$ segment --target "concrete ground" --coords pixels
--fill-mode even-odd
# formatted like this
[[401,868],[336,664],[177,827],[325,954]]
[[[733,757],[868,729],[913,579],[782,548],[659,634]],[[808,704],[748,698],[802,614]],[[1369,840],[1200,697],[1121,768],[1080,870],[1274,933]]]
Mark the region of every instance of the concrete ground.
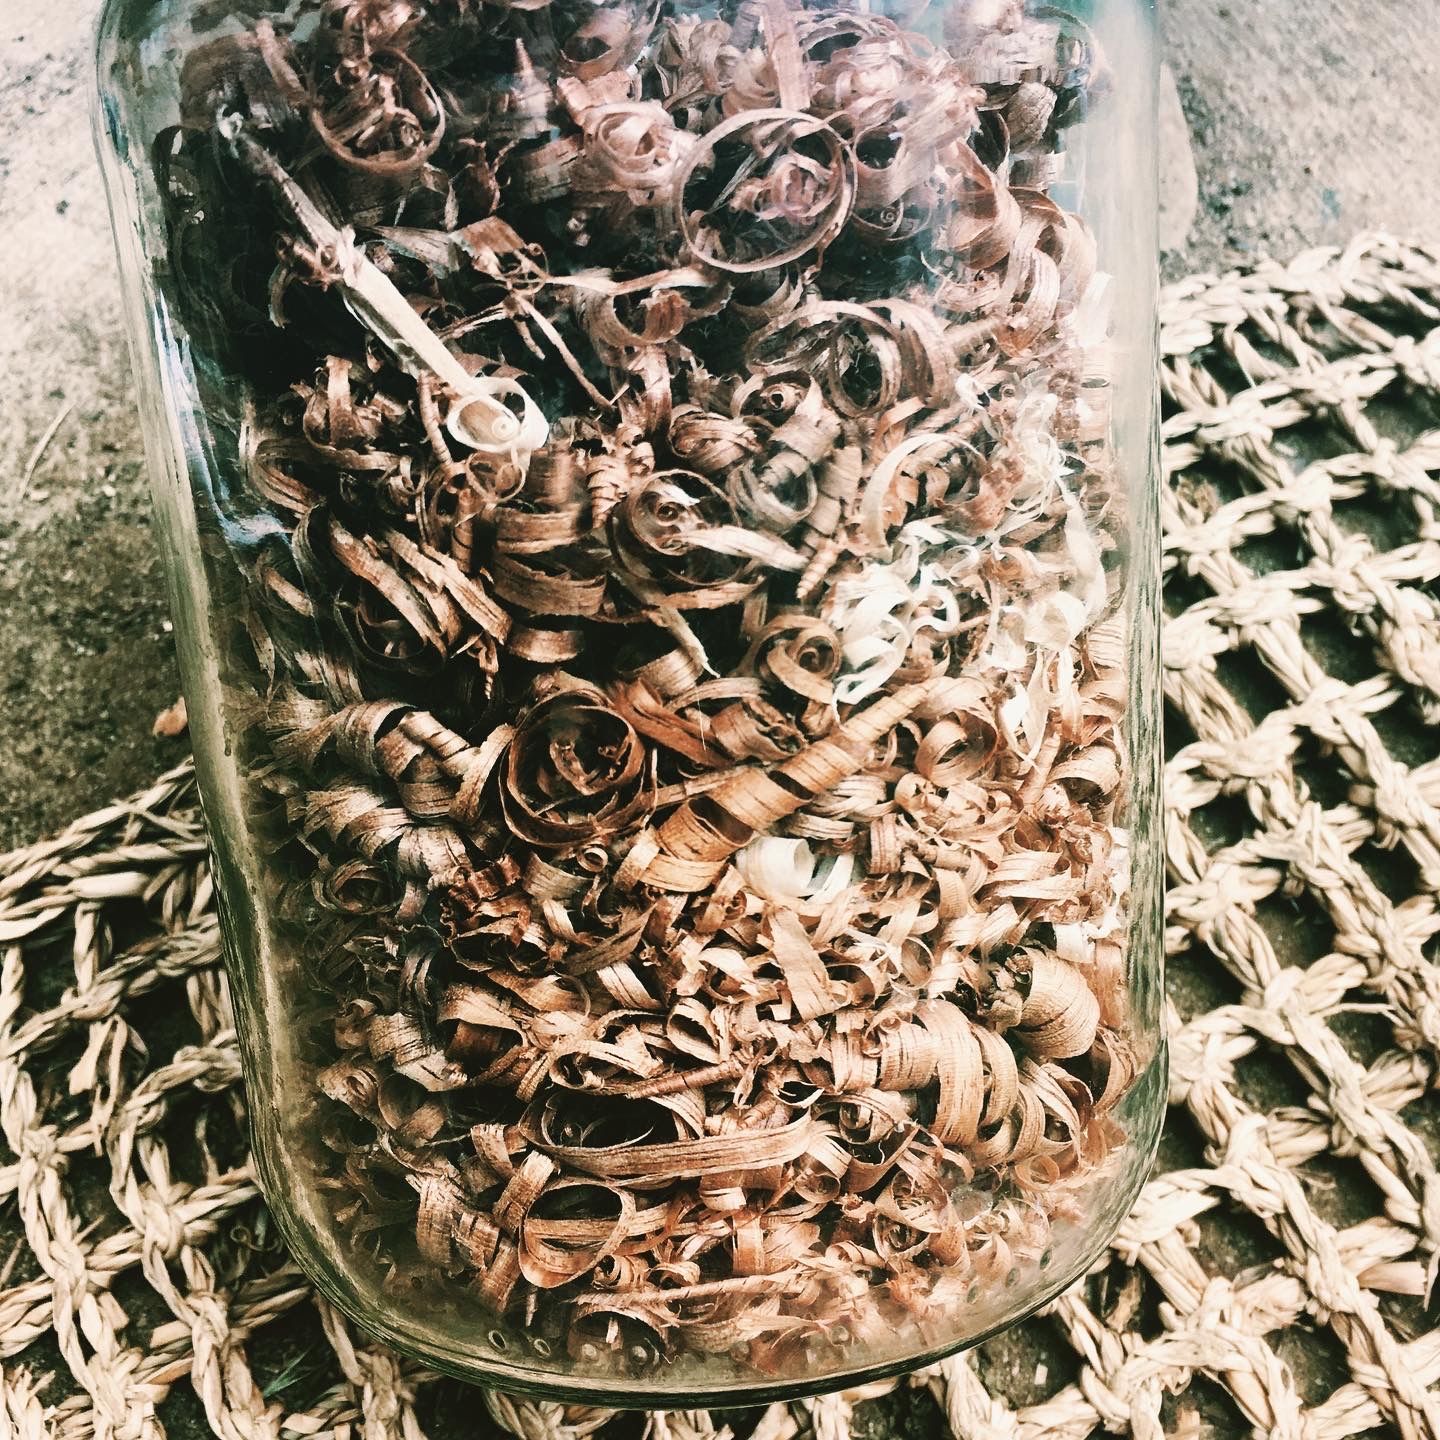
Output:
[[[0,13],[0,390],[0,819],[0,848],[24,842],[140,782],[183,753],[183,741],[156,741],[150,722],[177,690],[162,583],[153,544],[106,214],[88,130],[89,37],[98,0],[4,0]],[[1163,0],[1166,49],[1175,84],[1167,120],[1166,274],[1232,265],[1266,252],[1285,257],[1304,244],[1340,242],[1364,226],[1440,235],[1440,188],[1431,183],[1440,137],[1432,29],[1412,0],[1339,0],[1298,8],[1268,0]],[[1187,132],[1193,139],[1198,184],[1188,176]]]
[[[151,532],[108,224],[88,131],[89,35],[99,0],[4,0],[0,5],[0,547],[0,849],[26,842],[148,779],[184,755],[184,741],[152,738],[152,721],[178,690],[161,576]],[[1174,77],[1161,134],[1165,137],[1167,276],[1229,266],[1268,253],[1284,258],[1306,244],[1343,242],[1361,228],[1440,237],[1440,187],[1434,183],[1440,128],[1433,27],[1415,0],[1337,0],[1304,6],[1268,0],[1163,0],[1166,55]],[[1035,1353],[998,1341],[986,1346],[979,1360],[986,1379],[1020,1397],[1036,1366]],[[877,1416],[871,1435],[923,1434],[932,1417],[895,1412]],[[1298,1370],[1317,1364],[1298,1343],[1287,1357]],[[1329,1376],[1310,1376],[1322,1394]]]

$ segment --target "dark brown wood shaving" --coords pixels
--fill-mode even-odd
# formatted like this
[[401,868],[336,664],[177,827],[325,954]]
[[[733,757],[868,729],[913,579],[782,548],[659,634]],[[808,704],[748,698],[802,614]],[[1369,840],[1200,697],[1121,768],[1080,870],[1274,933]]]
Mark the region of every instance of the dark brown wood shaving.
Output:
[[1012,3],[956,4],[934,29],[817,0],[746,0],[714,6],[328,0],[211,45],[186,70],[183,127],[156,143],[175,241],[175,300],[192,331],[217,425],[238,435],[235,479],[206,517],[235,628],[227,682],[279,928],[276,950],[301,956],[324,1036],[311,1047],[316,1176],[341,1239],[401,1279],[505,1316],[596,1374],[718,1352],[766,1373],[951,1317],[965,1295],[1040,1259],[1056,1224],[1076,1222],[1124,1134],[1115,1113],[1143,1059],[1129,1030],[1126,978],[1125,510],[1108,438],[1105,288],[1085,226],[1049,194],[1065,173],[1064,126],[1083,119],[1104,71],[1091,37],[1070,19]]

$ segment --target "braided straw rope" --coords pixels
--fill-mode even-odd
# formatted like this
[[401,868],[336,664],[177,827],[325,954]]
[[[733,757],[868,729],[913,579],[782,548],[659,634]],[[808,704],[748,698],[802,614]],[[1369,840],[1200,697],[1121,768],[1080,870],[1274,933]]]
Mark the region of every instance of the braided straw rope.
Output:
[[[1424,1300],[1440,1266],[1440,1114],[1429,1098],[1439,1055],[1440,764],[1428,735],[1440,708],[1440,251],[1368,237],[1346,249],[1171,288],[1164,307],[1167,626],[1164,678],[1172,735],[1167,775],[1173,1113],[1161,1163],[1098,1272],[1011,1334],[899,1383],[723,1418],[690,1412],[649,1417],[652,1440],[842,1440],[851,1433],[952,1433],[970,1440],[1264,1433],[1290,1440],[1330,1440],[1375,1429],[1408,1437],[1440,1435],[1440,1336]],[[130,1440],[209,1429],[226,1440],[296,1437],[418,1440],[475,1430],[465,1390],[365,1341],[311,1292],[280,1249],[247,1167],[238,1063],[191,773],[187,766],[0,865],[0,1437]],[[637,1435],[638,1425],[604,1411],[485,1395],[495,1425],[525,1440]]]

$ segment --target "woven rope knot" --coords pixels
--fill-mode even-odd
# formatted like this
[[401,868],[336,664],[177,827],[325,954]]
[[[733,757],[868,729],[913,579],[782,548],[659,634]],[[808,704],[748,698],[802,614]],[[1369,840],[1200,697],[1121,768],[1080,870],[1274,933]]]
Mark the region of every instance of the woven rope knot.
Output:
[[849,1435],[853,1418],[854,1406],[845,1394],[833,1394],[819,1397],[808,1404],[814,1440],[844,1440]]
[[55,1129],[49,1126],[37,1126],[23,1131],[16,1149],[23,1166],[43,1171],[64,1163],[64,1157],[58,1152]]
[[1205,1016],[1172,1035],[1170,1043],[1170,1094],[1175,1103],[1191,1103],[1194,1098],[1192,1091],[1203,1092],[1228,1085],[1232,1076],[1235,1053],[1235,1023],[1228,1017]]
[[1337,1267],[1335,1255],[1310,1250],[1305,1256],[1301,1269],[1304,1284],[1314,1300],[1318,1315],[1327,1318],[1337,1312],[1350,1314],[1355,1308],[1359,1293],[1352,1277],[1341,1266]]
[[1291,480],[1284,490],[1275,494],[1274,501],[1274,513],[1277,519],[1290,525],[1329,516],[1333,507],[1334,478],[1323,464],[1309,467]]
[[1264,1010],[1287,1019],[1283,1014],[1293,1006],[1300,1012],[1308,1013],[1309,1009],[1304,993],[1307,972],[1297,967],[1288,967],[1277,972],[1264,986],[1261,1003]]
[[1196,435],[1202,443],[1229,453],[1242,441],[1257,446],[1268,446],[1273,438],[1273,432],[1267,422],[1267,400],[1257,392],[1250,391],[1231,398],[1227,403],[1199,411]]
[[1401,1020],[1396,1026],[1396,1039],[1407,1049],[1432,1052],[1440,1050],[1440,1005],[1434,996],[1428,994],[1412,995],[1410,997],[1410,1018]]
[[1433,808],[1415,789],[1413,782],[1405,772],[1398,770],[1387,770],[1377,777],[1373,792],[1373,803],[1386,827],[1384,838],[1392,846],[1399,838],[1392,826],[1402,830],[1423,830],[1433,818]]
[[1231,1127],[1225,1139],[1223,1153],[1225,1166],[1245,1175],[1251,1184],[1263,1174],[1264,1162],[1270,1157],[1270,1148],[1266,1132],[1266,1116],[1251,1112],[1242,1115]]
[[1163,663],[1168,670],[1182,674],[1197,668],[1214,671],[1216,658],[1230,650],[1229,642],[1217,628],[1201,615],[1193,613],[1176,618],[1167,629]]
[[1117,1347],[1116,1363],[1103,1372],[1091,1366],[1082,1371],[1079,1382],[1082,1394],[1095,1409],[1106,1428],[1118,1433],[1128,1429],[1136,1439],[1160,1440],[1164,1433],[1159,1422],[1163,1389],[1156,1379],[1154,1358],[1129,1337]]
[[146,1245],[155,1247],[166,1260],[173,1259],[179,1255],[186,1242],[186,1229],[183,1216],[175,1202],[176,1197],[164,1198],[149,1188],[142,1198],[143,1240]]
[[1422,342],[1410,336],[1399,336],[1391,347],[1390,356],[1408,382],[1418,389],[1434,391],[1440,390],[1440,346],[1433,332]]
[[549,1402],[526,1402],[500,1392],[486,1391],[485,1402],[495,1420],[519,1440],[576,1440],[567,1423],[567,1412],[564,1406]]
[[110,1429],[109,1433],[113,1440],[156,1440],[159,1433],[153,1405],[141,1404],[129,1407],[121,1421]]

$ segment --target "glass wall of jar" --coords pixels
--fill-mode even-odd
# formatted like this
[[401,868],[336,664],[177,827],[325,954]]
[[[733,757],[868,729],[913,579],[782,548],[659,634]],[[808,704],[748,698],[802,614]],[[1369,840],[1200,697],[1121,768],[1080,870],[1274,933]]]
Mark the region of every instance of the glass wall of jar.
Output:
[[1011,0],[646,0],[638,5],[448,0],[111,0],[100,27],[98,127],[132,322],[145,430],[216,873],[260,1179],[296,1260],[361,1327],[445,1370],[505,1387],[620,1404],[736,1403],[833,1386],[923,1362],[1013,1323],[1085,1269],[1113,1232],[1147,1171],[1165,1100],[1160,1015],[1153,14],[1142,0],[1044,5]]

